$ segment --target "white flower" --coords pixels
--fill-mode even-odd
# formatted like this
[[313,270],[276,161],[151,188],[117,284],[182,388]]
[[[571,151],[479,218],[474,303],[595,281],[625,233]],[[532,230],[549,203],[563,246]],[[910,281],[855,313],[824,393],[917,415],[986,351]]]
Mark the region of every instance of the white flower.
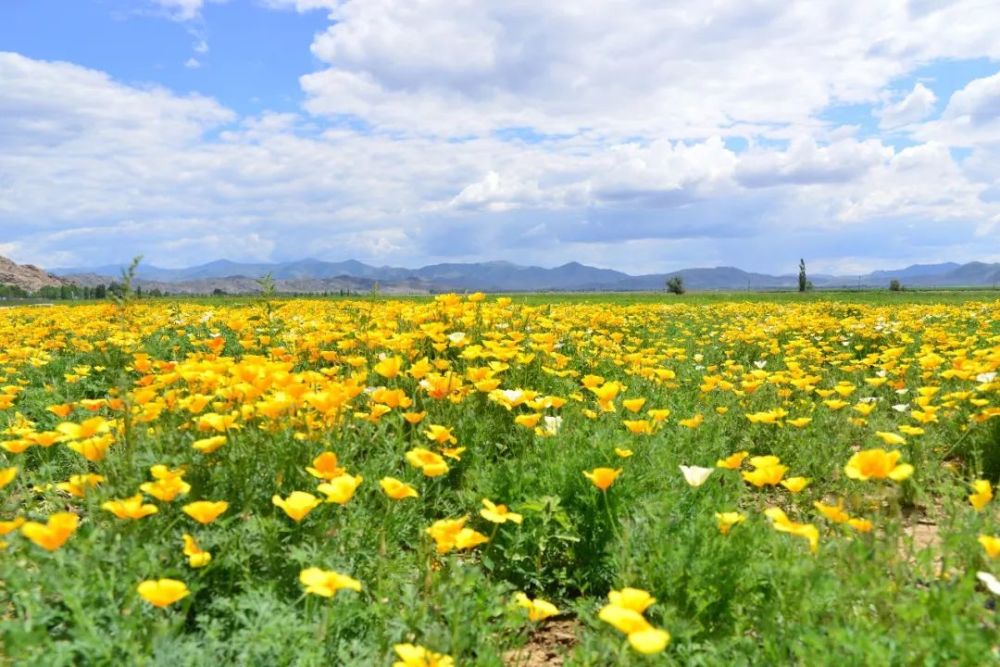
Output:
[[757,360],[759,361],[754,361],[754,365],[759,369],[763,369],[767,364],[767,360]]
[[989,591],[996,595],[1000,595],[1000,580],[990,573],[980,571],[982,572],[977,572],[977,578],[986,585]]
[[465,340],[466,336],[465,332],[453,332],[447,336],[449,340],[453,343],[457,344]]
[[502,390],[501,393],[505,400],[510,403],[515,403],[522,399],[524,395],[523,390],[517,389],[512,390]]
[[892,409],[898,412],[902,413],[906,412],[909,408],[909,404],[905,404],[901,403],[902,404],[896,404],[892,406]]
[[680,465],[679,467],[687,483],[691,486],[696,488],[702,485],[714,471],[714,468],[708,468],[696,466],[690,466]]
[[558,416],[544,416],[544,429],[547,434],[552,435],[556,435],[560,430],[562,423],[562,417]]
[[983,384],[992,382],[997,376],[997,372],[986,372],[988,373],[983,373],[976,376],[976,381]]

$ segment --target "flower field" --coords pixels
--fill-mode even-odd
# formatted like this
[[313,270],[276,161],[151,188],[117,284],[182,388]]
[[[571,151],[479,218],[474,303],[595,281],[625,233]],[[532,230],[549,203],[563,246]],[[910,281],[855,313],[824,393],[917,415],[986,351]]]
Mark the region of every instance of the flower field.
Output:
[[991,498],[1000,473],[1000,302],[974,299],[951,303],[812,301],[795,302],[567,301],[473,295],[427,299],[149,301],[0,310],[0,664],[325,665],[497,665],[982,664],[1000,660],[1000,632],[995,604],[1000,587],[1000,502]]

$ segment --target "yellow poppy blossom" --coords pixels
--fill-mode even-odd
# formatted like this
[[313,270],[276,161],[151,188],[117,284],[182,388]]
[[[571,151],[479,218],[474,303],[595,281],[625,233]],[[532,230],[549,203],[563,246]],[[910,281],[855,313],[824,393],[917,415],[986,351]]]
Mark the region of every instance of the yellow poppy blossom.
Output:
[[61,512],[50,515],[45,524],[32,521],[25,522],[21,527],[22,534],[35,544],[49,551],[55,551],[61,547],[77,529],[79,522],[79,517],[75,514],[67,512]]
[[305,588],[306,593],[318,595],[324,597],[332,597],[340,590],[346,589],[361,592],[362,586],[360,581],[334,571],[329,571],[314,567],[301,570],[299,577],[300,582]]
[[552,616],[556,615],[560,612],[557,607],[551,603],[541,598],[530,599],[525,593],[520,592],[515,595],[515,601],[517,605],[528,610],[528,616],[530,621],[535,622],[540,621]]
[[277,495],[272,496],[272,503],[283,510],[286,514],[297,523],[301,521],[316,507],[321,503],[320,499],[310,493],[299,491],[294,491],[284,499]]
[[120,519],[128,519],[137,520],[158,512],[158,508],[154,505],[150,504],[143,504],[143,494],[139,493],[131,497],[124,499],[110,500],[103,503],[101,508],[110,512]]
[[188,596],[190,592],[183,582],[171,579],[162,579],[142,581],[138,586],[137,590],[140,596],[145,600],[156,607],[162,608],[170,605]]
[[480,510],[480,515],[485,519],[493,523],[500,524],[505,523],[509,521],[516,524],[522,524],[523,518],[521,514],[510,512],[506,505],[501,504],[497,505],[487,499],[483,499],[482,502],[484,509]]
[[229,503],[225,501],[196,501],[183,506],[182,511],[201,524],[209,524],[228,509]]
[[397,479],[390,477],[384,477],[379,483],[385,495],[394,500],[401,500],[407,498],[415,498],[420,495],[414,487]]
[[903,481],[912,475],[914,471],[913,466],[908,464],[896,464],[902,454],[897,450],[889,452],[879,448],[861,451],[854,454],[850,459],[845,467],[845,473],[849,478],[864,481],[870,479],[890,479],[894,481]]
[[362,475],[354,476],[347,474],[343,474],[327,482],[317,486],[317,490],[327,496],[327,502],[341,504],[346,504],[353,496],[356,490],[363,480]]
[[618,476],[622,473],[622,469],[614,469],[602,467],[598,467],[588,472],[584,470],[583,475],[591,481],[593,485],[603,492],[607,490],[614,482]]

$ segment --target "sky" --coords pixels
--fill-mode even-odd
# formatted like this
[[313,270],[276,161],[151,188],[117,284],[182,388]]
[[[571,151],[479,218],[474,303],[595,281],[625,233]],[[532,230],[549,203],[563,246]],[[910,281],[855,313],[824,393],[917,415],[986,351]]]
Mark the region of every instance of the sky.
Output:
[[572,261],[638,273],[723,265],[774,273],[794,273],[802,257],[813,272],[850,274],[941,261],[1000,261],[1000,2],[993,0],[816,0],[577,0],[571,3],[499,0],[4,0],[0,4],[0,255],[46,267],[89,267],[124,262],[141,253],[146,263],[176,268],[215,260],[286,261],[310,257],[412,267],[433,263],[500,260],[551,267]]

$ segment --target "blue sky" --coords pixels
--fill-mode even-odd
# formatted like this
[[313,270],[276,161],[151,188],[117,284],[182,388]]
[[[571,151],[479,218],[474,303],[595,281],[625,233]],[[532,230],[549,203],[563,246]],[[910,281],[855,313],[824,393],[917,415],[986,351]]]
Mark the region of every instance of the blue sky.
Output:
[[969,0],[951,2],[792,4],[776,0],[721,3],[587,0],[566,8],[524,1],[450,0],[7,0],[0,13],[0,254],[46,266],[97,266],[144,254],[151,264],[181,266],[224,258],[259,261],[316,257],[412,266],[441,261],[507,260],[551,266],[574,260],[634,272],[721,265],[788,273],[803,255],[816,270],[847,273],[938,261],[1000,260],[1000,44],[991,28],[1000,25],[1000,7]]

